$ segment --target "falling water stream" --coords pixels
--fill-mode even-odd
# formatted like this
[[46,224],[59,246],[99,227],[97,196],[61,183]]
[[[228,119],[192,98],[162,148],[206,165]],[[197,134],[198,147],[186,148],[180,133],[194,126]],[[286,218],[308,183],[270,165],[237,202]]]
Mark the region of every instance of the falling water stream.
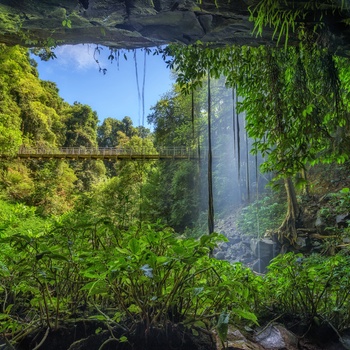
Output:
[[[202,131],[200,149],[209,149],[207,158],[203,160],[201,165],[202,209],[208,202],[208,232],[214,232],[220,218],[228,216],[242,206],[247,205],[258,199],[268,181],[266,177],[260,172],[259,168],[263,161],[261,154],[251,154],[254,147],[254,140],[248,137],[246,126],[245,113],[238,113],[237,106],[240,101],[235,89],[225,88],[225,80],[223,78],[216,80],[208,79],[207,86],[203,86],[207,93],[207,131]],[[257,209],[256,218],[259,229],[259,209]],[[203,107],[197,107],[197,111],[203,112]],[[260,239],[260,232],[258,228],[258,236],[253,238]],[[260,261],[260,255],[257,260]]]

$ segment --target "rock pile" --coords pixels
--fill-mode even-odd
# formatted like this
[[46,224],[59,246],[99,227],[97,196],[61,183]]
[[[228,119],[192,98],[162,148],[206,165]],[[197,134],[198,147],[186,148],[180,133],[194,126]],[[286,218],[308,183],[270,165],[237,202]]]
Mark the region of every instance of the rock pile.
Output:
[[239,262],[251,268],[258,273],[262,273],[266,272],[266,268],[271,260],[277,255],[276,245],[272,240],[265,238],[261,239],[240,233],[237,227],[234,215],[224,220],[220,221],[217,225],[216,231],[227,237],[228,241],[220,244],[214,252],[214,257],[220,260],[226,260],[233,263],[235,262]]

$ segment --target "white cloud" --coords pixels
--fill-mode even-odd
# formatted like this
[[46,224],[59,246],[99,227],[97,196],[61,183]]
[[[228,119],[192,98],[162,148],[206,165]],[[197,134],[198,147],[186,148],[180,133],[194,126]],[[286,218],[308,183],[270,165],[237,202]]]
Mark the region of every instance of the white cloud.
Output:
[[94,53],[96,45],[90,44],[80,44],[78,45],[65,45],[57,47],[54,51],[57,57],[57,63],[61,65],[70,69],[85,70],[92,68],[96,68],[97,64],[95,58],[99,60],[100,62],[104,60],[102,56],[102,49],[100,56],[97,52],[94,59]]

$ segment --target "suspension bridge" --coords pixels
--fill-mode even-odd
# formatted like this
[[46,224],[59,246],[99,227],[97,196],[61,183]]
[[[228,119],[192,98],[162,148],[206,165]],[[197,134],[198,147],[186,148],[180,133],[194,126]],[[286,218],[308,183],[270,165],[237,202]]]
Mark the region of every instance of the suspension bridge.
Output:
[[146,159],[150,160],[155,159],[198,159],[199,155],[197,150],[185,147],[167,147],[151,148],[114,147],[97,148],[89,147],[65,147],[57,148],[35,147],[29,147],[21,146],[17,154],[12,156],[1,154],[0,158],[11,158],[47,160],[48,159],[63,159],[78,160],[91,159],[114,160],[131,160]]

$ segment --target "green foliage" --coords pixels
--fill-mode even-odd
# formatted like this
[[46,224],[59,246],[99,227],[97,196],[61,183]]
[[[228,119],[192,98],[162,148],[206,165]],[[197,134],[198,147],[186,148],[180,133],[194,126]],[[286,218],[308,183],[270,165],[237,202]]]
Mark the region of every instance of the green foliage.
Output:
[[254,22],[254,32],[258,35],[262,35],[263,29],[267,26],[274,27],[274,31],[272,37],[273,40],[277,34],[278,35],[277,42],[277,46],[284,35],[285,47],[286,49],[287,47],[290,32],[294,32],[295,30],[297,20],[302,17],[302,10],[294,8],[295,9],[290,9],[282,7],[280,2],[275,0],[262,0],[255,6],[250,7],[250,20]]
[[[120,121],[109,117],[104,119],[102,123],[98,128],[98,143],[100,147],[115,147],[119,145],[118,135],[124,135],[129,138],[138,134],[137,129],[133,125],[132,121],[130,117],[125,117]],[[123,134],[119,134],[120,131]]]
[[243,208],[240,216],[237,223],[238,228],[242,233],[254,236],[255,237],[262,237],[267,231],[272,230],[276,230],[280,225],[284,218],[286,209],[284,204],[277,200],[275,196],[268,196],[256,201],[249,205]]
[[[144,202],[148,200],[144,195],[144,189],[148,180],[149,173],[153,172],[154,161],[123,161],[115,164],[113,171],[116,175],[108,179],[104,182],[100,182],[95,188],[93,192],[93,196],[89,199],[91,215],[95,217],[107,217],[113,220],[114,224],[123,228],[138,224],[143,220],[147,220],[147,213],[145,213]],[[119,145],[126,149],[130,149],[137,152],[146,151],[144,152],[157,153],[150,138],[146,139],[142,139],[138,136],[134,136],[129,139],[126,135],[119,134]]]
[[[188,227],[192,228],[197,219],[200,206],[199,190],[200,186],[200,170],[197,163],[189,161],[182,161],[177,163],[171,162],[164,162],[157,166],[157,170],[152,173],[145,188],[148,197],[153,199],[146,202],[147,208],[151,212],[150,219],[160,219],[167,224],[175,228],[178,232],[182,232]],[[186,147],[192,148],[197,147],[201,137],[201,129],[205,127],[203,117],[197,111],[204,114],[205,106],[205,94],[199,90],[190,95],[184,96],[181,91],[178,85],[174,85],[172,90],[163,95],[156,105],[152,107],[152,111],[148,118],[148,122],[152,124],[154,128],[154,142],[156,146],[161,147],[163,146]]]
[[[341,250],[344,252],[349,252],[349,243],[350,235],[349,220],[343,220],[347,217],[350,210],[350,189],[346,187],[335,193],[330,193],[324,198],[323,205],[319,210],[318,215],[324,227],[325,233],[330,236],[324,238],[321,246],[324,253],[333,255]],[[339,222],[338,222],[337,218],[345,218]]]
[[[20,145],[55,148],[64,146],[85,147],[97,147],[97,114],[88,106],[77,103],[71,106],[63,101],[59,94],[57,86],[52,82],[40,80],[34,63],[30,60],[27,49],[0,45],[0,73],[3,78],[0,83],[0,151],[2,155],[14,156],[18,151]],[[21,201],[25,203],[39,206],[43,214],[58,214],[70,209],[74,203],[74,191],[90,190],[92,186],[103,179],[106,171],[102,162],[86,162],[78,163],[52,162],[48,165],[40,161],[19,161],[14,159],[2,164],[0,171],[0,188],[8,199]]]
[[29,170],[24,164],[18,163],[12,165],[1,171],[0,179],[2,184],[1,187],[5,193],[7,197],[12,200],[21,200],[26,202],[29,201],[35,190],[35,186]]
[[67,108],[65,112],[66,114],[65,126],[66,128],[66,138],[65,142],[63,146],[68,147],[77,147],[81,146],[88,147],[97,147],[97,128],[98,118],[96,112],[93,111],[90,106],[81,104],[76,101],[73,106]]
[[314,46],[306,40],[298,47],[290,47],[286,50],[263,47],[230,47],[213,49],[200,44],[186,47],[172,45],[165,51],[174,57],[168,64],[178,72],[178,82],[183,91],[188,93],[196,86],[200,85],[203,78],[207,73],[216,78],[224,74],[228,86],[237,87],[238,95],[243,97],[238,110],[246,112],[248,136],[256,140],[253,148],[267,158],[261,170],[274,172],[280,177],[292,176],[302,170],[308,162],[317,162],[344,161],[348,156],[339,143],[338,135],[346,136],[345,128],[347,117],[346,96],[341,94],[343,81],[347,85],[346,74],[342,67],[348,66],[348,61],[336,60],[326,49]]
[[223,345],[227,338],[228,328],[230,314],[224,311],[224,312],[221,313],[218,319],[218,324],[217,322],[216,328],[218,332],[219,337]]
[[[192,120],[192,113],[196,112],[192,110],[192,101],[190,95],[186,96],[182,95],[178,85],[175,85],[171,91],[167,93],[158,101],[156,105],[152,107],[152,112],[147,118],[149,123],[154,125],[154,132],[155,144],[158,146],[193,146],[197,142],[196,138],[203,123],[203,119],[199,118]],[[195,94],[193,103],[195,104],[197,110],[199,110],[205,106],[205,101],[203,98],[203,94],[201,92]]]
[[4,114],[0,114],[0,153],[7,155],[13,155],[16,153],[19,146],[22,142],[21,135],[19,130],[15,128],[17,122],[18,127],[18,119],[17,121],[11,118]]
[[277,312],[298,317],[310,324],[314,324],[318,322],[330,323],[339,330],[348,328],[350,324],[349,310],[350,296],[349,289],[350,277],[350,256],[337,255],[330,257],[324,257],[320,255],[313,255],[306,257],[300,254],[289,253],[275,258],[269,266],[265,281],[269,287],[269,300],[271,304]]
[[71,20],[67,17],[67,18],[62,21],[62,26],[64,27],[71,28],[72,26]]
[[171,187],[169,195],[171,196],[171,213],[170,222],[173,227],[178,228],[192,227],[197,216],[199,206],[198,201],[198,184],[196,183],[198,180],[198,170],[195,163],[184,161],[175,165],[176,169],[171,180]]
[[41,218],[37,214],[37,208],[19,203],[11,204],[5,201],[0,200],[0,237],[4,237],[12,235],[14,231],[15,232],[21,234],[28,234],[34,236],[40,233],[50,224],[50,220]]
[[[236,307],[249,311],[250,298],[248,298],[249,292],[243,284],[244,278],[248,272],[237,266],[230,268],[230,265],[208,258],[209,249],[214,246],[216,241],[219,237],[215,234],[211,236],[203,236],[201,240],[187,239],[177,239],[171,231],[165,230],[156,232],[149,227],[139,232],[132,231],[123,233],[123,237],[118,237],[118,246],[107,253],[110,258],[107,264],[94,265],[81,273],[92,280],[82,288],[88,290],[90,296],[97,295],[103,295],[110,298],[109,302],[116,306],[117,310],[132,320],[132,324],[143,324],[146,329],[146,334],[154,326],[160,324],[165,325],[169,318],[174,322],[192,323],[202,320],[210,319],[215,312],[224,308],[232,309]],[[225,283],[235,281],[235,287],[232,291]],[[247,312],[247,318],[257,321],[252,313]],[[243,315],[237,314],[236,321]]]
[[327,194],[327,200],[326,207],[324,207],[321,214],[323,218],[328,219],[331,217],[334,219],[335,216],[341,214],[346,214],[349,212],[350,208],[350,190],[347,186],[335,193],[331,193]]
[[77,179],[76,175],[66,162],[58,160],[59,161],[54,161],[46,162],[36,170],[34,178],[35,191],[32,195],[31,202],[34,205],[38,206],[40,211],[44,215],[51,215],[49,214],[59,215],[72,208],[74,201],[74,183]]
[[[321,33],[328,24],[327,17],[337,15],[341,17],[348,12],[349,6],[347,2],[343,0],[341,2],[333,0],[328,0],[321,2],[314,1],[302,3],[290,2],[278,0],[261,0],[249,7],[250,15],[250,20],[254,22],[254,31],[257,35],[261,35],[267,26],[274,29],[272,40],[277,36],[277,45],[284,40],[285,50],[288,46],[288,40],[301,25],[302,27],[306,21],[310,27],[310,30],[316,33]],[[344,19],[343,23],[348,24],[348,20]],[[308,19],[314,17],[311,23]],[[313,29],[311,26],[313,22]]]
[[[1,102],[0,115],[0,124],[9,129],[2,136],[6,140],[8,132],[13,139],[6,146],[17,149],[26,136],[26,142],[56,145],[62,134],[62,124],[60,121],[60,114],[64,104],[62,99],[58,95],[58,89],[49,84],[45,84],[38,79],[38,74],[35,67],[31,66],[27,50],[16,47],[9,48],[3,45],[0,49],[1,64],[0,65],[0,71],[3,78],[0,87],[0,98]],[[51,103],[55,100],[55,104]]]
[[[209,257],[208,252],[224,237],[214,234],[198,239],[181,239],[170,229],[144,225],[141,229],[118,230],[108,219],[96,221],[80,212],[57,219],[39,230],[8,230],[0,236],[2,251],[0,259],[0,296],[3,301],[0,312],[0,324],[2,331],[8,335],[10,343],[14,344],[23,338],[27,330],[42,326],[56,328],[63,318],[80,315],[80,307],[87,310],[91,318],[102,319],[111,324],[122,323],[132,333],[145,338],[154,327],[166,327],[167,322],[181,323],[190,328],[194,325],[209,328],[217,324],[219,315],[226,310],[231,313],[231,321],[235,323],[257,322],[253,309],[258,303],[262,291],[261,279],[239,264],[232,265]],[[34,221],[35,215],[32,209],[24,206],[9,206],[0,202],[5,217],[15,216]],[[15,228],[13,219],[10,227]]]
[[144,210],[145,214],[144,218],[150,222],[155,222],[159,220],[172,227],[178,232],[182,232],[187,228],[192,228],[197,220],[199,208],[200,207],[198,193],[198,170],[197,165],[190,161],[183,160],[179,162],[168,162],[164,161],[156,166],[149,172],[149,176],[143,190],[144,200]]
[[346,188],[343,188],[336,194],[331,197],[334,197],[336,201],[335,205],[338,213],[347,213],[350,209],[350,190],[348,187],[344,187]]

